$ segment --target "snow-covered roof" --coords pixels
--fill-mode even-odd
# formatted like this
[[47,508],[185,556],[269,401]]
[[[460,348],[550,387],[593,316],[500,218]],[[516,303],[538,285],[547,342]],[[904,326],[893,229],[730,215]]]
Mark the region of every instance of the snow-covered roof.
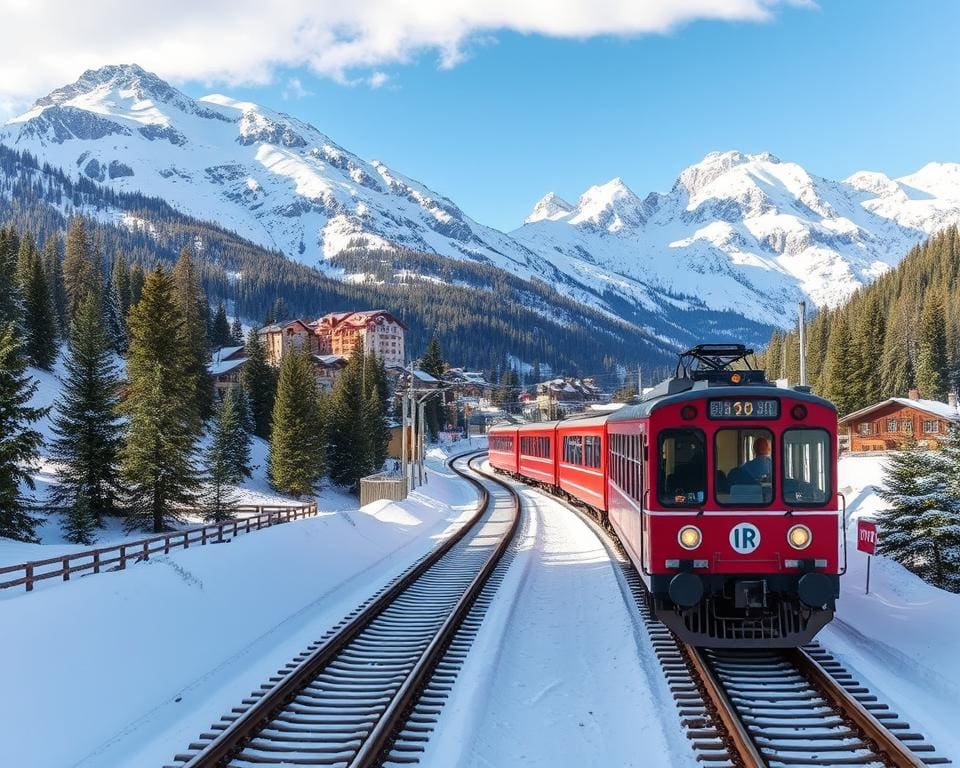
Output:
[[227,360],[235,356],[240,352],[244,350],[244,346],[235,346],[223,347],[215,352],[214,351],[213,358],[214,361],[222,361]]
[[914,399],[903,397],[893,397],[866,407],[845,416],[839,420],[839,424],[847,424],[888,405],[895,404],[923,411],[939,417],[951,420],[960,420],[960,413],[956,407],[936,400],[920,399]]
[[229,360],[215,361],[208,364],[208,369],[212,376],[217,376],[225,374],[243,365],[247,361],[247,357]]
[[409,371],[419,382],[439,384],[441,380],[439,380],[423,370],[417,369],[412,369]]
[[626,403],[613,402],[611,403],[593,404],[589,405],[589,411],[610,412],[618,410],[623,407]]
[[325,366],[332,366],[342,364],[346,365],[347,359],[340,355],[324,355],[314,354],[313,356],[314,360]]

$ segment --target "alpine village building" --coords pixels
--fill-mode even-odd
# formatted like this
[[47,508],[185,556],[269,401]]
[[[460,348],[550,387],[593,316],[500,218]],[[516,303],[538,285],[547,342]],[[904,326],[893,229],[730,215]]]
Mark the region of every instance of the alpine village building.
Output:
[[907,398],[897,397],[887,399],[849,414],[838,421],[841,431],[847,429],[849,449],[853,452],[897,450],[913,440],[918,447],[935,449],[939,447],[952,422],[960,421],[956,395],[951,393],[948,403],[920,398],[917,389],[911,389]]
[[[278,368],[282,358],[293,350],[308,350],[311,355],[318,387],[325,392],[331,391],[340,373],[346,366],[349,359],[360,346],[367,352],[372,350],[388,369],[402,368],[405,354],[404,341],[406,326],[386,310],[368,310],[326,314],[316,321],[308,323],[298,319],[264,327],[258,332],[265,347],[268,363]],[[245,358],[242,347],[223,348],[215,353],[210,367],[218,394],[239,384]]]

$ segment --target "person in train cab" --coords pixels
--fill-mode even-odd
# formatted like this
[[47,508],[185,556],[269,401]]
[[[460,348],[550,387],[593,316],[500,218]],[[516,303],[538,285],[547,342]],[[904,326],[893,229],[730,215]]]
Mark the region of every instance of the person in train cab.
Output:
[[772,474],[772,469],[771,448],[770,441],[764,437],[759,437],[754,440],[752,448],[755,457],[746,462],[737,469],[749,476],[753,482],[758,483],[769,480]]
[[675,447],[676,455],[674,472],[667,478],[667,485],[674,496],[674,503],[703,503],[706,494],[704,486],[705,474],[705,455],[702,444],[695,440],[682,440],[677,440]]

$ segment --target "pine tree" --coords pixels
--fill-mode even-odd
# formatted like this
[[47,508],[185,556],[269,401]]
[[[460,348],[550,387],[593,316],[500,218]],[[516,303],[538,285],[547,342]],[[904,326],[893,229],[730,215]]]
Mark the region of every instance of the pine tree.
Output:
[[276,392],[276,373],[267,361],[266,352],[262,341],[256,329],[251,329],[248,335],[245,350],[247,359],[242,376],[242,384],[248,399],[251,418],[254,426],[252,433],[264,439],[269,439]]
[[949,365],[947,357],[946,330],[943,303],[939,296],[928,294],[925,300],[920,323],[917,348],[916,384],[922,398],[942,401],[946,400],[949,377]]
[[880,525],[879,552],[891,557],[921,577],[938,587],[960,592],[960,499],[956,494],[955,482],[957,466],[952,464],[947,456],[937,451],[920,451],[913,443],[892,456],[885,474],[884,487],[878,494],[892,506],[880,513],[878,520]]
[[198,271],[191,252],[188,248],[183,248],[173,270],[173,279],[177,303],[184,321],[180,330],[184,347],[188,350],[188,362],[189,388],[193,395],[193,411],[197,418],[197,430],[199,434],[200,422],[212,413],[213,399],[213,381],[208,369],[209,351],[207,328],[208,315],[206,298],[201,287]]
[[895,303],[888,319],[880,363],[882,384],[881,389],[883,394],[888,397],[905,396],[915,383],[915,378],[912,353],[912,327],[908,302],[902,300]]
[[250,419],[246,396],[241,387],[227,390],[220,406],[221,418],[225,408],[229,407],[230,414],[228,435],[229,463],[235,483],[239,483],[245,478],[252,477],[251,460]]
[[100,322],[101,312],[95,295],[89,295],[80,306],[72,328],[63,387],[56,403],[53,424],[54,439],[51,445],[51,455],[61,464],[60,483],[52,493],[54,500],[69,509],[64,525],[64,531],[69,541],[85,544],[93,543],[94,529],[101,524],[103,515],[115,512],[115,501],[120,494],[119,453],[122,436],[122,426],[116,413],[119,402],[120,377],[109,350],[109,342]]
[[235,346],[243,346],[244,340],[242,325],[239,317],[235,317],[231,326],[230,335],[230,345]]
[[883,397],[882,371],[878,361],[882,354],[883,344],[885,335],[886,319],[879,299],[874,293],[865,300],[856,322],[853,342],[856,373],[859,383],[859,401],[856,408],[864,407],[879,402]]
[[66,241],[66,252],[63,265],[64,286],[67,298],[68,321],[72,322],[78,308],[87,295],[94,291],[99,296],[102,286],[102,274],[98,267],[94,244],[88,234],[85,221],[82,217],[76,216],[71,219]]
[[28,232],[25,233],[20,240],[20,245],[17,253],[16,272],[15,278],[22,294],[24,294],[31,279],[33,272],[33,267],[38,258],[38,255],[32,233]]
[[390,436],[387,426],[387,408],[389,396],[389,389],[385,369],[381,360],[372,352],[367,353],[364,365],[363,383],[365,387],[363,420],[365,434],[368,441],[367,451],[369,473],[380,471],[387,457]]
[[50,293],[39,254],[34,250],[24,268],[26,272],[23,293],[23,322],[25,333],[25,350],[31,363],[40,369],[49,370],[57,355],[58,339],[55,312],[51,302]]
[[[139,302],[145,280],[145,273],[143,267],[139,264],[135,264],[130,271],[130,276],[129,280],[130,288],[130,298],[129,305],[132,306]],[[129,307],[127,313],[129,315]]]
[[19,239],[12,228],[0,228],[0,328],[13,321],[19,321],[20,315],[20,295],[17,288],[16,275],[17,254],[19,249]]
[[242,472],[238,472],[238,460],[237,451],[245,449],[249,452],[249,447],[245,442],[242,446],[238,443],[237,432],[244,433],[231,391],[228,390],[218,407],[209,445],[205,453],[205,473],[206,487],[202,499],[205,519],[219,523],[233,516],[232,510],[236,507],[238,497],[232,486],[242,480]]
[[230,327],[223,302],[219,302],[213,317],[212,326],[212,330],[210,342],[213,349],[218,349],[231,345],[231,334]]
[[[428,398],[425,404],[425,416],[430,440],[436,440],[439,432],[444,426],[444,394],[439,394]],[[446,365],[441,352],[439,341],[436,336],[433,336],[421,361],[421,369],[440,381],[446,369]]]
[[354,491],[358,489],[360,479],[370,473],[371,461],[369,423],[364,420],[364,399],[363,375],[364,359],[362,349],[354,352],[347,365],[338,377],[329,402],[327,430],[328,438],[328,449],[327,454],[330,479],[336,484],[347,487]]
[[111,282],[108,293],[104,298],[105,304],[103,312],[103,320],[110,343],[111,348],[118,354],[122,355],[126,352],[128,343],[125,317],[122,307],[122,300],[116,286]]
[[149,524],[155,532],[161,532],[171,523],[183,520],[179,505],[190,505],[195,501],[196,473],[192,456],[197,437],[196,394],[191,347],[186,343],[183,329],[185,320],[181,312],[171,276],[157,267],[146,279],[140,300],[131,310],[129,318],[130,344],[128,360],[128,388],[122,411],[128,416],[129,424],[121,454],[123,478],[131,489],[132,501],[130,527]]
[[59,237],[48,237],[44,244],[43,255],[43,265],[45,274],[50,292],[50,299],[55,315],[58,332],[61,338],[65,339],[69,338],[70,330],[68,316],[68,303],[63,274],[63,260],[60,241]]
[[271,484],[281,492],[299,496],[311,493],[320,477],[324,447],[322,429],[318,417],[317,402],[318,396],[312,363],[308,353],[294,352],[284,356],[281,364],[273,415],[268,468]]
[[0,330],[0,536],[28,542],[37,542],[35,527],[40,521],[27,511],[20,491],[21,483],[33,489],[33,482],[27,466],[37,458],[43,437],[29,426],[45,415],[47,409],[30,407],[29,402],[37,389],[37,384],[26,375],[27,362],[22,352],[22,343],[15,323],[9,320]]
[[856,371],[851,364],[852,342],[849,328],[845,318],[835,316],[830,332],[825,367],[825,373],[827,378],[826,397],[832,401],[841,415],[852,412],[860,401],[859,388]]
[[821,312],[809,323],[806,336],[807,350],[807,374],[808,384],[817,392],[821,392],[821,376],[826,352],[825,325],[826,313]]

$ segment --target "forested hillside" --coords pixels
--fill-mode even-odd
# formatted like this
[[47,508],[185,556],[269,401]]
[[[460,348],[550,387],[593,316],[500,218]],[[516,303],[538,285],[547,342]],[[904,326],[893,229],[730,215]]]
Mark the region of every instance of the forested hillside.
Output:
[[[38,244],[63,239],[71,213],[80,212],[92,219],[87,226],[107,268],[121,253],[128,264],[148,268],[157,262],[172,263],[185,245],[194,250],[202,283],[212,303],[232,300],[239,315],[256,324],[269,315],[278,320],[361,307],[389,309],[409,326],[408,349],[416,356],[424,350],[431,335],[437,333],[451,361],[483,369],[503,368],[508,355],[564,373],[588,375],[610,370],[616,364],[654,366],[672,362],[672,350],[633,317],[623,321],[576,304],[544,284],[526,282],[489,265],[450,262],[435,256],[403,251],[384,253],[357,248],[338,262],[347,273],[365,272],[364,280],[341,281],[251,243],[216,225],[181,215],[163,201],[136,194],[117,193],[88,180],[74,181],[57,169],[39,165],[33,157],[0,145],[0,224],[11,225],[20,233],[31,233]],[[660,329],[683,344],[689,331],[678,325]],[[761,326],[749,326],[748,332],[756,338]]]
[[[945,401],[949,391],[956,391],[960,382],[960,230],[952,226],[912,249],[900,264],[869,286],[857,292],[842,308],[820,312],[808,325],[807,352],[808,379],[815,391],[834,401],[843,414],[890,396],[905,396],[914,385],[923,398]],[[799,346],[796,332],[774,333],[762,360],[771,376],[799,381]]]

